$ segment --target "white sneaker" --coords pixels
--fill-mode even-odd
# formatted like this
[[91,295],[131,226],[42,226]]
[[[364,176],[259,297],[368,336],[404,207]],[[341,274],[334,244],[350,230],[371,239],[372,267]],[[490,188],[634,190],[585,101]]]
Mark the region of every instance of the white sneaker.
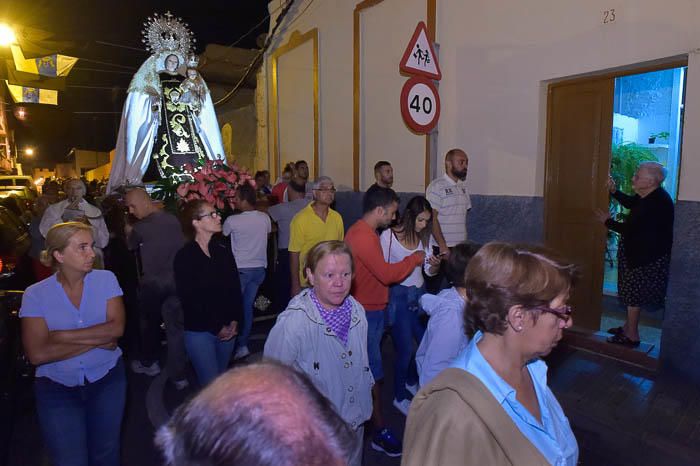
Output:
[[150,376],[155,376],[159,374],[161,370],[157,362],[152,363],[150,366],[145,366],[138,360],[132,360],[131,363],[131,368],[133,372]]
[[406,390],[414,396],[416,395],[419,389],[419,386],[417,382],[415,385],[413,385],[405,384],[405,386]]
[[397,399],[393,399],[393,404],[396,409],[397,409],[406,416],[408,415],[409,410],[411,402],[411,400],[406,399],[399,401]]
[[189,383],[187,379],[182,379],[180,380],[172,381],[173,384],[176,389],[176,390],[180,391],[188,387]]
[[237,349],[234,355],[234,360],[238,360],[246,357],[250,355],[250,352],[247,346],[242,346]]

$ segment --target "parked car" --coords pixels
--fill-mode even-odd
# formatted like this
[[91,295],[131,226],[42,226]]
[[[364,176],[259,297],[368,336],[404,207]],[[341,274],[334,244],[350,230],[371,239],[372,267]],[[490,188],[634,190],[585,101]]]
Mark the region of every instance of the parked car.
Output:
[[12,211],[0,205],[0,290],[22,290],[32,282],[31,262],[27,254],[31,245],[31,240],[27,226]]
[[6,197],[13,194],[17,196],[30,200],[34,200],[37,196],[37,191],[32,177],[20,175],[0,175],[0,198]]
[[31,261],[28,255],[31,242],[27,226],[10,210],[0,205],[0,420],[0,464],[3,464],[10,440],[18,405],[19,394],[26,392],[28,383],[33,373],[33,368],[24,356],[22,348],[19,313],[23,291],[33,280]]

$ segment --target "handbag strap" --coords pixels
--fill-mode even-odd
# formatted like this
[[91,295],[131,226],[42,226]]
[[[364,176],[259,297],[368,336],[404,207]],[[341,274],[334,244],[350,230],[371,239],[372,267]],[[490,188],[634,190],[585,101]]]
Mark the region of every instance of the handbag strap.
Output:
[[393,230],[391,228],[390,231],[390,239],[387,261],[389,263],[391,263],[391,248],[393,240],[394,234],[395,234]]

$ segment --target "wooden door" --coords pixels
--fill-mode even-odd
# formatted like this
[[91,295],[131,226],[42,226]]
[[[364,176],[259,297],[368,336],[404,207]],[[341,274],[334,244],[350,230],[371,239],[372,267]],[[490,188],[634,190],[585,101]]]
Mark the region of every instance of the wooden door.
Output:
[[614,78],[608,78],[552,84],[548,91],[548,118],[545,186],[545,244],[579,265],[581,274],[569,301],[575,310],[574,324],[578,327],[599,331],[600,325],[606,230],[596,219],[594,213],[595,209],[608,209],[608,196],[605,186],[609,170],[613,113]]

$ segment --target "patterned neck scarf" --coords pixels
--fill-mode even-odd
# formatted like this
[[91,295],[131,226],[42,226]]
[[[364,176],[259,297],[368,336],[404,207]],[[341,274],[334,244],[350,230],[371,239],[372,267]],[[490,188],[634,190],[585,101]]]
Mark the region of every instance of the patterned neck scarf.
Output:
[[316,306],[321,316],[325,322],[333,332],[338,339],[347,347],[349,330],[350,327],[352,304],[347,296],[339,308],[331,309],[327,309],[321,304],[316,295],[314,290],[312,289],[309,294],[309,295]]

